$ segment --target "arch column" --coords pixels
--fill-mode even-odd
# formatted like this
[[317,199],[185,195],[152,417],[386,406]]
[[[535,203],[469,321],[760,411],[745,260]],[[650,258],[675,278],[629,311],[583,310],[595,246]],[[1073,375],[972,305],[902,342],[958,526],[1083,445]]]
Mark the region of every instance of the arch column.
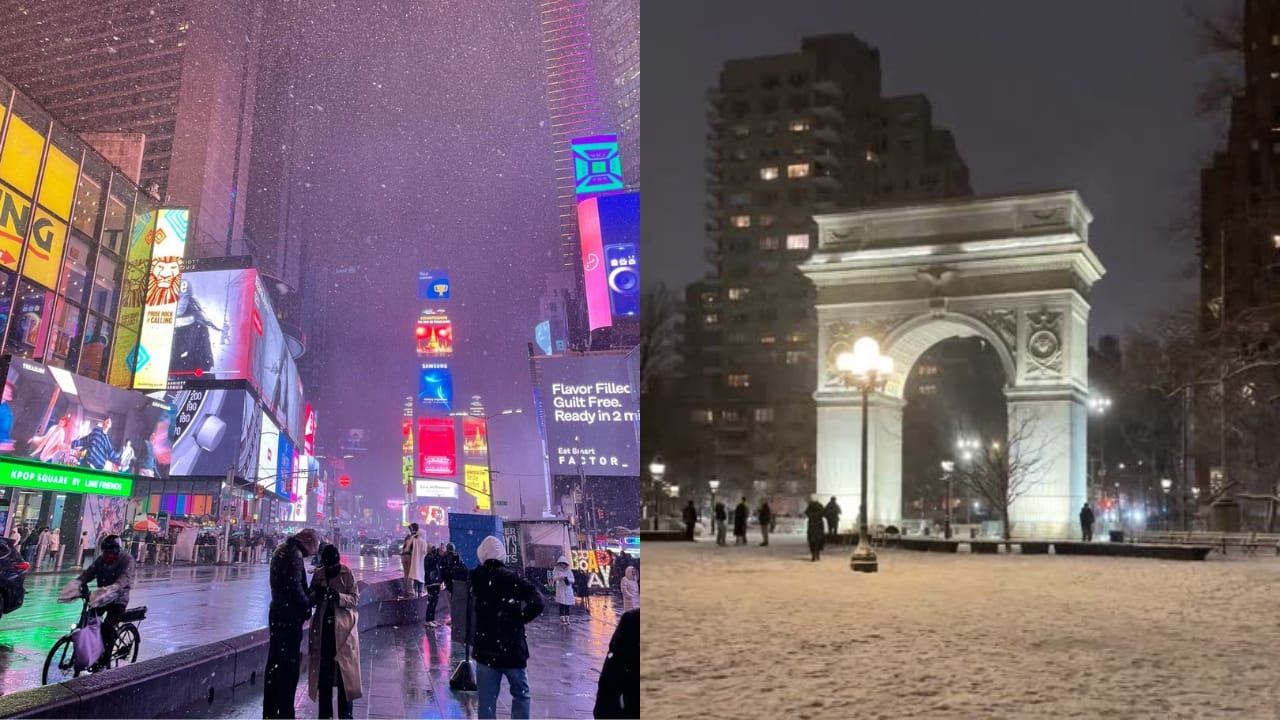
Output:
[[[860,391],[825,391],[817,396],[818,428],[817,493],[823,502],[834,495],[842,510],[840,525],[841,530],[856,529],[861,498],[860,480],[862,407]],[[868,399],[869,438],[868,459],[869,526],[894,524],[901,527],[902,416],[904,401],[883,393],[872,393]]]
[[1074,386],[1011,388],[1006,390],[1008,413],[1008,432],[1011,440],[1022,424],[1029,421],[1034,432],[1022,440],[1023,448],[1011,448],[1011,452],[1037,453],[1036,473],[1027,477],[1027,492],[1015,501],[1010,508],[1011,535],[1019,537],[1073,537],[1077,531],[1073,519],[1086,497],[1086,463],[1087,404],[1083,393]]

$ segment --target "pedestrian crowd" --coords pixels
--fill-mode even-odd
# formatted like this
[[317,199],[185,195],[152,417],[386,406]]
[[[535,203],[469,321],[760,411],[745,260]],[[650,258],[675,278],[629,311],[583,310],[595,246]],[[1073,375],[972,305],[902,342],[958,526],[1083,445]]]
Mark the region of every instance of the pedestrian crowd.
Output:
[[[314,529],[304,529],[275,547],[270,562],[269,652],[263,686],[263,718],[292,718],[301,665],[302,644],[307,620],[308,696],[318,703],[319,718],[333,718],[335,699],[338,718],[351,718],[354,700],[362,696],[359,632],[359,595],[355,580],[336,546],[323,543]],[[490,535],[480,543],[471,569],[452,543],[439,546],[428,543],[416,523],[410,525],[400,549],[406,598],[428,597],[424,624],[430,629],[442,627],[435,619],[440,592],[449,592],[453,638],[467,644],[469,664],[474,659],[474,689],[478,691],[478,718],[496,718],[498,700],[504,679],[511,697],[511,718],[530,718],[531,694],[528,676],[529,650],[525,627],[544,613],[543,590],[508,566],[505,542]],[[617,584],[624,609],[600,671],[594,714],[597,718],[639,718],[639,576],[637,566],[623,559]],[[560,623],[566,626],[576,600],[574,575],[566,556],[561,555],[551,574],[553,597],[559,609]],[[320,564],[307,582],[306,559],[319,555]]]
[[[834,539],[838,532],[841,509],[834,496],[825,506],[814,498],[803,511],[806,519],[806,534],[813,561],[817,561],[828,539]],[[748,544],[748,525],[753,514],[747,503],[747,498],[743,497],[733,510],[731,519],[735,546]],[[760,547],[768,547],[770,534],[776,530],[778,517],[765,500],[753,512],[761,535]],[[718,547],[727,545],[727,533],[730,523],[729,510],[723,502],[716,502],[712,510],[712,526]],[[681,512],[687,540],[694,540],[696,526],[700,519],[699,513],[691,500]]]

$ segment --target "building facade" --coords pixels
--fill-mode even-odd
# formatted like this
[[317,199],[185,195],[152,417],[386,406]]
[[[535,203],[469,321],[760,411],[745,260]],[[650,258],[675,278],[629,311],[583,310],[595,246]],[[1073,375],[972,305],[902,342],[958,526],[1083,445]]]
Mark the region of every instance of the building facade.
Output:
[[247,185],[262,5],[245,0],[212,3],[190,0],[157,4],[88,0],[51,0],[35,3],[0,0],[0,41],[6,49],[5,77],[77,133],[144,134],[138,183],[161,200],[192,209],[192,254],[203,256],[243,254],[244,192]]
[[816,341],[813,284],[796,269],[816,248],[813,214],[843,208],[971,195],[968,171],[949,132],[933,127],[930,105],[923,95],[881,98],[879,51],[850,34],[804,38],[800,52],[730,61],[724,66],[718,85],[709,94],[706,208],[707,258],[714,268],[708,278],[687,287],[685,381],[691,419],[700,437],[698,447],[711,448],[691,470],[695,484],[717,477],[731,493],[811,493],[815,480],[815,411],[813,401]]

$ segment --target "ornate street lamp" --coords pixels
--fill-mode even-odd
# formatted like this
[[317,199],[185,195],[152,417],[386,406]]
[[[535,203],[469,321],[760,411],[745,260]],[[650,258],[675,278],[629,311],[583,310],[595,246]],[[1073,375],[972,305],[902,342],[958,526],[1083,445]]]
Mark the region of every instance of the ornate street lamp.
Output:
[[654,456],[649,466],[649,469],[652,482],[654,501],[653,531],[659,530],[659,520],[661,500],[661,487],[663,478],[667,469],[665,462],[660,454]]
[[869,396],[871,392],[883,389],[894,368],[892,358],[880,354],[879,344],[873,338],[863,337],[854,342],[853,352],[841,353],[837,359],[837,368],[842,375],[846,386],[857,387],[861,391],[862,407],[860,478],[859,541],[850,560],[851,569],[855,572],[878,572],[878,560],[870,542],[868,527],[868,450]]
[[708,481],[711,493],[711,527],[713,536],[716,533],[718,520],[716,520],[715,511],[716,500],[717,492],[720,486],[721,481],[714,477]]

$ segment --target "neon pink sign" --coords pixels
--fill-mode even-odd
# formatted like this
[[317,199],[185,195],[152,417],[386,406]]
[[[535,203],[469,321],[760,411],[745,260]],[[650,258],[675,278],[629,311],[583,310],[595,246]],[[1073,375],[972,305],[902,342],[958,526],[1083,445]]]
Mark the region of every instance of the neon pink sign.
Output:
[[592,330],[613,325],[608,287],[607,269],[605,264],[598,204],[596,197],[591,197],[578,202],[578,224],[588,310],[589,328]]

